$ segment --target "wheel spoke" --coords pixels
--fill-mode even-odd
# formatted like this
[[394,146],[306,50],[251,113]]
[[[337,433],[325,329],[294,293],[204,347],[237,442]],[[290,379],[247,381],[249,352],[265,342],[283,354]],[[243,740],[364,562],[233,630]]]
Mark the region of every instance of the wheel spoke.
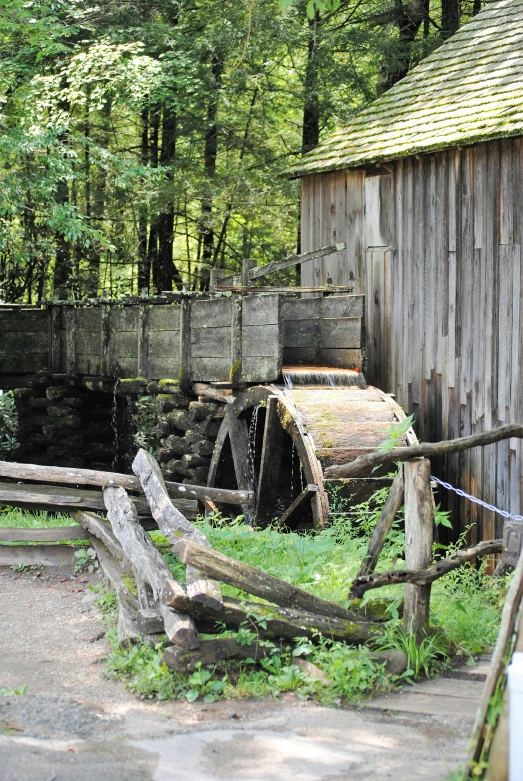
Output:
[[314,484],[308,484],[304,489],[286,510],[281,517],[281,523],[289,528],[296,529],[304,518],[304,514],[312,498],[314,498],[318,491],[318,486]]
[[266,414],[257,491],[256,508],[256,518],[263,512],[269,510],[277,500],[283,441],[283,432],[278,413],[278,396],[268,396]]

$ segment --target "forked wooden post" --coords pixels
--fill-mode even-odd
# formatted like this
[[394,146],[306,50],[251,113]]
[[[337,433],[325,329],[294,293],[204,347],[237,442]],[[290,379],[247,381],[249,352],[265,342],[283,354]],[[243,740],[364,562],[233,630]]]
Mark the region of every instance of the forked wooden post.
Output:
[[[405,516],[405,569],[421,569],[427,567],[432,557],[433,529],[433,507],[430,483],[430,461],[425,459],[404,462]],[[404,627],[406,632],[414,630],[419,644],[429,626],[430,597],[431,585],[418,586],[406,583],[404,601]]]

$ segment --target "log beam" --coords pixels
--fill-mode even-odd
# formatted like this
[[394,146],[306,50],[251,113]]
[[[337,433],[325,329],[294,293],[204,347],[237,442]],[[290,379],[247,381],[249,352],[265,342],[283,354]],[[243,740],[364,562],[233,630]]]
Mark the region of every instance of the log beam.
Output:
[[361,597],[368,590],[396,584],[407,583],[419,586],[426,586],[457,568],[477,557],[501,552],[503,548],[503,540],[483,541],[472,547],[461,550],[447,557],[424,569],[414,570],[391,570],[382,572],[359,575],[352,581],[350,593],[352,597]]
[[358,622],[359,617],[339,605],[315,596],[294,585],[266,573],[260,569],[231,558],[221,553],[189,541],[182,540],[173,546],[173,551],[183,563],[197,567],[206,574],[244,591],[279,605],[329,617]]
[[436,443],[421,443],[412,447],[393,448],[389,451],[376,451],[360,456],[349,463],[330,466],[325,471],[325,479],[341,478],[356,476],[361,472],[380,465],[424,457],[430,458],[443,456],[462,451],[475,447],[481,447],[510,438],[523,438],[523,425],[515,424],[509,424],[494,429],[465,437]]
[[[149,583],[155,597],[159,599],[165,580],[172,580],[172,575],[164,560],[138,522],[135,510],[123,488],[106,488],[103,492],[108,514],[114,533],[121,545],[125,555],[141,578]],[[160,609],[164,618],[166,634],[172,642],[189,650],[199,647],[199,638],[192,621],[186,614],[177,614],[167,608]]]

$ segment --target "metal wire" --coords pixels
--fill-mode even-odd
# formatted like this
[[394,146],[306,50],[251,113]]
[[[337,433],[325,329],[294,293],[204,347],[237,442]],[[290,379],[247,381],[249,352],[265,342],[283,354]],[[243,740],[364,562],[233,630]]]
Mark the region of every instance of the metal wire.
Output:
[[514,515],[504,510],[502,510],[482,500],[467,493],[460,489],[453,487],[451,484],[447,483],[432,475],[431,479],[435,482],[448,490],[455,492],[459,496],[467,499],[474,503],[479,505],[488,510],[498,514],[507,519],[510,519],[514,521],[523,521],[523,515]]

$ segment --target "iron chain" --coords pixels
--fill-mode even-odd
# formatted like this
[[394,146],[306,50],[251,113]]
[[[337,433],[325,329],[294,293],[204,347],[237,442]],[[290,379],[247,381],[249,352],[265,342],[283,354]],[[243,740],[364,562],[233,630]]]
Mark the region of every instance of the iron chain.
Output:
[[432,475],[431,479],[438,484],[445,488],[454,492],[459,496],[468,499],[472,502],[479,505],[488,510],[496,513],[507,519],[510,519],[514,521],[523,521],[523,515],[514,515],[504,510],[502,510],[478,498],[473,496],[458,488],[453,487],[451,484],[447,483]]

